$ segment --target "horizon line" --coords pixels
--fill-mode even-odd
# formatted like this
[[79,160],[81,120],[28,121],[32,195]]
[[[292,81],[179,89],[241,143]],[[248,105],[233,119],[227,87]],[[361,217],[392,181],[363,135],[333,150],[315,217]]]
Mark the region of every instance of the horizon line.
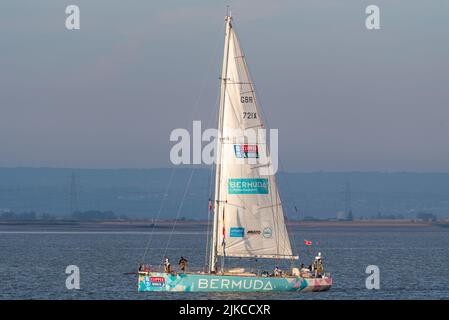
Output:
[[[182,165],[184,166],[161,167],[122,167],[106,168],[84,167],[75,167],[43,166],[0,166],[0,169],[33,169],[37,170],[41,169],[62,170],[75,170],[96,171],[94,170],[103,171],[136,170],[172,170],[181,169],[206,170],[210,170],[210,166],[202,165]],[[383,173],[388,174],[395,173],[418,174],[449,174],[449,171],[423,171],[415,170],[417,171],[409,170],[305,170],[301,171],[287,170],[280,170],[276,173],[293,173],[291,174],[300,173]]]

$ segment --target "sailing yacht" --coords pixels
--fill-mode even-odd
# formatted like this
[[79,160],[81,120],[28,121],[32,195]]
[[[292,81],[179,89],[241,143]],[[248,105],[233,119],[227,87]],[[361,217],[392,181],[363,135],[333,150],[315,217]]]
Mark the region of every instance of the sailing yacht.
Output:
[[[233,19],[228,14],[225,18],[225,36],[220,95],[220,108],[218,118],[217,160],[215,166],[215,190],[213,208],[214,215],[207,269],[200,272],[158,272],[150,270],[140,270],[138,278],[138,291],[224,292],[311,291],[324,291],[330,289],[333,281],[329,274],[314,275],[294,267],[288,271],[271,274],[267,272],[249,272],[242,268],[225,269],[225,257],[232,257],[264,259],[287,259],[296,264],[299,256],[293,254],[291,245],[284,219],[284,214],[276,182],[275,174],[266,174],[269,170],[260,170],[271,165],[268,147],[264,139],[257,134],[251,144],[243,134],[246,130],[264,128],[260,115],[252,82],[250,78],[245,58],[233,26]],[[260,165],[259,159],[269,159]]]

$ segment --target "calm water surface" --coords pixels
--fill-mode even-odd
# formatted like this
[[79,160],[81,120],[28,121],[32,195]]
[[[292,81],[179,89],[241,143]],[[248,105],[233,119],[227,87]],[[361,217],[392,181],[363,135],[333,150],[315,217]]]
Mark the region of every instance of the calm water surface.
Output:
[[[449,293],[449,229],[434,227],[422,227],[412,228],[402,227],[380,228],[355,227],[345,228],[336,227],[308,228],[299,227],[291,229],[293,243],[300,251],[301,262],[309,264],[317,250],[321,251],[325,259],[326,270],[333,274],[334,285],[330,291],[322,293],[253,293],[249,294],[181,293],[138,293],[136,275],[126,274],[135,271],[145,252],[151,230],[133,229],[106,231],[86,231],[64,227],[45,231],[40,227],[29,227],[25,228],[0,226],[0,299],[234,299],[246,298],[251,299],[449,299]],[[198,269],[203,266],[206,237],[206,232],[203,227],[191,227],[176,231],[172,235],[167,251],[174,266],[181,255],[189,259],[191,267]],[[155,265],[160,264],[171,233],[169,229],[156,229],[147,252],[146,262]],[[365,285],[366,277],[365,270],[368,265],[378,265],[381,273],[381,290],[366,290]],[[81,290],[67,290],[65,286],[65,268],[69,265],[76,265],[80,268]],[[275,262],[265,260],[251,261],[238,259],[229,262],[230,266],[244,266],[273,271]],[[310,249],[304,248],[303,239],[313,240],[314,246]]]

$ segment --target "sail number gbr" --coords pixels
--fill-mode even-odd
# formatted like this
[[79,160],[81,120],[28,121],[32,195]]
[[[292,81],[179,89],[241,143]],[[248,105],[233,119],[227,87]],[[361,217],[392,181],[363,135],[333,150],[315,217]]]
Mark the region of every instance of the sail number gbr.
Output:
[[253,102],[253,97],[249,96],[241,96],[240,99],[241,103],[253,103],[254,101]]

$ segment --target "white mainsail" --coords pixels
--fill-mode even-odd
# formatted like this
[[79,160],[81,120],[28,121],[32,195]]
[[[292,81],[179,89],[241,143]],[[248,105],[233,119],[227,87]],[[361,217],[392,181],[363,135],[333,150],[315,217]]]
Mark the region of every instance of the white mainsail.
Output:
[[255,135],[250,139],[243,133],[256,132],[263,127],[256,101],[254,89],[248,71],[244,55],[233,27],[231,18],[226,16],[226,29],[223,64],[219,122],[219,132],[222,136],[218,140],[217,146],[218,154],[216,174],[213,243],[211,259],[211,270],[216,270],[214,265],[216,256],[271,258],[283,258],[294,259],[289,238],[284,221],[283,211],[274,175],[262,175],[259,169],[270,163],[265,136]]

